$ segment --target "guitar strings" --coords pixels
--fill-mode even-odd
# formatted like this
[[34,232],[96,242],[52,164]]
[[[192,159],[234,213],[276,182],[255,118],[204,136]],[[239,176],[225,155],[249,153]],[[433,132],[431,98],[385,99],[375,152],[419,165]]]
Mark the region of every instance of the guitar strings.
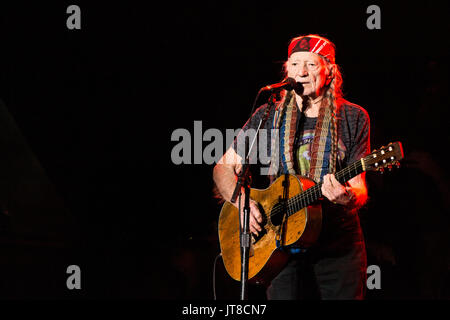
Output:
[[[292,198],[292,202],[294,202],[294,204],[302,204],[303,199],[304,200],[309,200],[308,198],[310,195],[312,200],[317,191],[313,189],[317,189],[320,190],[321,186],[323,183],[322,182],[306,190],[302,193],[289,199],[290,201]],[[361,164],[359,160],[336,174],[338,179],[346,175],[352,171],[358,172],[357,171],[360,167],[361,169]]]
[[[307,207],[307,202],[310,196],[312,200],[311,203],[315,201],[314,197],[320,189],[322,182],[317,184],[301,193],[287,200],[287,206],[288,216],[292,215],[292,214],[297,212],[303,208]],[[354,170],[356,172],[363,167],[362,163],[360,158],[360,160],[356,161],[351,165],[338,172],[336,175],[338,179],[343,176],[344,176]],[[280,207],[277,207],[271,211],[269,218],[280,213],[283,211]],[[370,160],[372,160],[372,154],[362,158],[365,164],[370,163]],[[294,205],[295,207],[298,205],[302,206],[298,209],[290,210]]]
[[[287,200],[287,212],[288,216],[289,216],[303,208],[307,207],[307,203],[311,198],[311,202],[317,201],[316,197],[321,188],[322,183],[319,183],[299,194]],[[283,212],[283,207],[277,207],[271,211],[269,217],[272,217]],[[350,172],[351,170],[342,171],[342,175]],[[300,208],[296,207],[300,204]]]
[[[323,183],[317,184],[301,193],[287,200],[287,206],[288,216],[289,216],[303,208],[307,207],[306,203],[309,199],[309,196],[311,196],[312,202],[316,200],[314,197],[317,193]],[[336,174],[339,178],[346,175],[352,171],[356,171],[362,167],[361,161],[356,161],[351,165],[340,171]],[[284,211],[279,206],[270,211],[269,217],[272,217]],[[290,209],[295,206],[299,205],[299,203],[301,207],[299,209],[295,209],[289,213]],[[363,159],[366,160],[367,157]]]

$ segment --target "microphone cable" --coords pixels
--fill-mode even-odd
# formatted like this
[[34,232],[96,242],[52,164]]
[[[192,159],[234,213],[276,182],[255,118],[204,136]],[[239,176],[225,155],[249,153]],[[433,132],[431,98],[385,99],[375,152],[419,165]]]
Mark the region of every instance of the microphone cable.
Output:
[[218,258],[222,256],[222,255],[220,252],[216,257],[214,261],[213,272],[213,292],[214,300],[217,300],[216,293],[216,267]]

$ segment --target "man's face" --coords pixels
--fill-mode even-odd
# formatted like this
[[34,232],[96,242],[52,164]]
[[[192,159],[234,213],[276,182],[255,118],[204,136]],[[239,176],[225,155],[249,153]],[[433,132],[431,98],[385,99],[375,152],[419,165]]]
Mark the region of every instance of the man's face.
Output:
[[327,77],[329,73],[324,60],[318,55],[314,53],[303,51],[299,52],[294,52],[289,58],[287,62],[287,76],[293,78],[298,82],[302,83],[304,90],[303,95],[312,97],[313,98],[320,96],[323,88],[327,82]]

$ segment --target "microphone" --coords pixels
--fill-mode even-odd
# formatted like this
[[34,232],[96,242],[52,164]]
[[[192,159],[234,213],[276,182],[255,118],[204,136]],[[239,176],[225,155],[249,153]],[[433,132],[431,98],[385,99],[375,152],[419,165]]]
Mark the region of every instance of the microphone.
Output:
[[280,90],[284,89],[289,90],[293,89],[299,94],[303,93],[303,86],[292,78],[289,77],[282,81],[282,82],[270,85],[264,87],[259,91],[271,91]]

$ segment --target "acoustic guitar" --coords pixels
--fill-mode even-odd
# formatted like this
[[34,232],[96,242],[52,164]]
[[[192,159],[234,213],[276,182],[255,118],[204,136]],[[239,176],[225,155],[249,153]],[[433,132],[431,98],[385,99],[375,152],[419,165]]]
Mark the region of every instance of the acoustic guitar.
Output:
[[[268,284],[280,272],[287,262],[289,254],[282,248],[294,244],[306,249],[316,242],[321,229],[322,219],[321,204],[317,201],[322,197],[321,188],[322,183],[317,184],[312,180],[302,176],[287,174],[279,177],[266,189],[250,189],[250,198],[257,202],[263,218],[262,230],[257,237],[252,234],[249,256],[248,283]],[[240,282],[241,270],[241,258],[239,210],[229,202],[225,202],[220,213],[218,227],[220,247],[225,268],[230,276]],[[394,142],[373,152],[369,155],[353,163],[335,174],[336,179],[342,184],[365,171],[378,171],[383,172],[385,168],[391,169],[393,165],[400,166],[399,162],[404,156],[401,142]]]

